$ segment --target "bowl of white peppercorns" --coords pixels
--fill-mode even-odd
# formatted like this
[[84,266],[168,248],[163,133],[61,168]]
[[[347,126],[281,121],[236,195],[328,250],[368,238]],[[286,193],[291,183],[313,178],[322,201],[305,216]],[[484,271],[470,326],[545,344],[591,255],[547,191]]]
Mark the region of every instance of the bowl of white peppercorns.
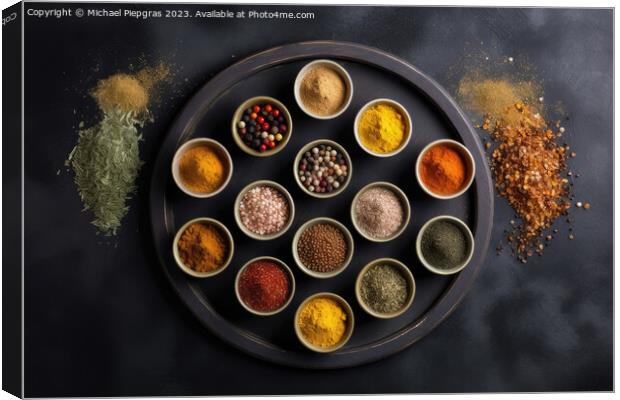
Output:
[[311,196],[322,199],[333,197],[343,192],[350,182],[352,174],[352,164],[350,156],[344,148],[336,142],[325,139],[319,139],[306,144],[298,153],[293,164],[295,180],[303,191]]
[[251,183],[241,190],[236,199],[234,205],[235,219],[240,229],[250,237],[259,240],[267,240],[274,239],[284,234],[293,223],[295,211],[293,198],[283,186],[273,181],[265,180],[260,180]]

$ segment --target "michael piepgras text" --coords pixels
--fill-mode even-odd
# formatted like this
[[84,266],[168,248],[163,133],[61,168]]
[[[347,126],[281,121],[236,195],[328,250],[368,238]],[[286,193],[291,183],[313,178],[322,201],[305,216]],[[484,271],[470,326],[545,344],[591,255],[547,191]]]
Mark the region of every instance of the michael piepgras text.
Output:
[[234,11],[222,9],[204,10],[171,9],[153,10],[143,10],[116,8],[99,8],[95,9],[85,8],[35,9],[27,9],[26,15],[33,17],[43,18],[84,17],[114,17],[142,19],[155,18],[204,18],[227,19],[241,18],[244,19],[314,19],[316,15],[312,12],[297,12],[281,11],[259,10],[246,10]]

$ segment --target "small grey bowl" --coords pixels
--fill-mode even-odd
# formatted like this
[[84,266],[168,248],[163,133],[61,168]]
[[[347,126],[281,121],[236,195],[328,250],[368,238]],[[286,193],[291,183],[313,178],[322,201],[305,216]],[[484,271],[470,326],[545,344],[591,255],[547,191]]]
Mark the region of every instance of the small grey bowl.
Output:
[[[455,198],[461,195],[467,191],[473,182],[475,175],[476,165],[475,167],[475,162],[471,153],[464,145],[454,140],[448,139],[441,139],[429,143],[420,153],[416,161],[415,168],[415,175],[418,183],[425,193],[433,197],[442,200],[447,200]],[[468,172],[466,183],[461,190],[449,195],[444,195],[436,193],[429,189],[422,180],[419,172],[421,163],[424,156],[428,150],[437,145],[441,145],[441,144],[450,146],[457,151],[461,155],[467,166]]]
[[[256,96],[245,101],[240,105],[238,107],[232,117],[231,130],[233,139],[242,151],[250,155],[257,157],[268,157],[278,153],[284,149],[289,141],[293,131],[293,124],[292,117],[289,111],[283,103],[276,99],[268,96]],[[262,152],[257,151],[249,147],[241,140],[237,131],[237,125],[245,109],[258,103],[269,103],[278,107],[281,111],[287,123],[287,131],[281,143],[273,149]]]
[[[231,234],[224,224],[214,219],[202,217],[193,219],[184,224],[177,232],[173,241],[173,255],[176,263],[182,271],[196,278],[206,278],[214,276],[220,273],[228,267],[233,257],[234,251],[234,242]],[[213,271],[205,272],[198,272],[186,266],[181,259],[178,248],[178,242],[183,233],[188,227],[195,223],[200,223],[213,225],[223,233],[228,242],[229,247],[228,251],[228,255],[223,265],[219,268]]]
[[[298,186],[307,194],[315,198],[324,199],[333,197],[343,192],[350,183],[353,171],[351,158],[346,150],[339,143],[326,139],[318,139],[303,146],[297,154],[294,161],[293,168],[293,173]],[[318,193],[309,191],[302,183],[298,174],[297,168],[304,154],[314,147],[322,144],[330,146],[342,154],[346,161],[348,168],[348,173],[347,178],[343,184],[336,190],[329,193]]]
[[[312,118],[323,120],[333,119],[341,115],[350,105],[353,95],[353,82],[350,76],[344,67],[333,61],[324,59],[320,59],[307,63],[299,72],[294,83],[294,95],[297,103],[301,110]],[[300,91],[301,84],[306,74],[316,67],[326,67],[336,72],[344,81],[346,93],[344,102],[338,111],[333,114],[327,115],[317,115],[308,110],[301,98]]]
[[[333,293],[327,292],[321,292],[310,296],[303,301],[298,308],[295,314],[294,321],[294,327],[296,335],[302,344],[308,349],[318,353],[328,353],[333,352],[343,347],[348,341],[352,335],[355,323],[353,311],[348,302],[341,297]],[[321,298],[319,297],[329,298],[339,303],[347,315],[347,327],[344,335],[341,341],[337,344],[331,347],[327,348],[316,346],[309,342],[303,335],[299,327],[298,321],[301,311],[306,304],[316,298]]]
[[[378,157],[390,157],[399,153],[406,148],[412,136],[412,121],[410,115],[404,106],[394,100],[384,98],[380,98],[371,101],[364,105],[358,112],[354,121],[354,133],[356,141],[363,150],[369,154]],[[389,153],[378,153],[371,150],[364,146],[359,136],[359,129],[358,127],[362,117],[366,110],[377,104],[386,104],[391,106],[398,110],[404,119],[405,125],[405,139],[397,149]]]
[[[333,277],[345,270],[352,260],[354,251],[354,240],[349,230],[341,223],[333,219],[325,217],[319,217],[308,221],[305,223],[298,229],[293,238],[292,245],[293,258],[298,266],[303,272],[312,277],[324,279]],[[303,232],[308,228],[319,223],[329,224],[339,229],[344,234],[348,252],[345,261],[342,266],[330,272],[317,272],[310,269],[301,262],[297,249],[299,240]]]
[[[214,196],[223,191],[230,181],[233,171],[233,164],[232,159],[228,151],[221,143],[209,138],[195,138],[184,143],[178,148],[174,155],[171,167],[173,179],[179,189],[190,196],[198,198],[208,198]],[[204,146],[209,147],[217,153],[224,162],[227,169],[227,175],[221,186],[215,191],[208,193],[201,193],[192,191],[184,185],[183,181],[180,175],[179,164],[181,158],[189,149]]]
[[[235,220],[239,228],[248,236],[257,240],[270,240],[281,236],[286,233],[293,223],[295,212],[294,200],[285,187],[273,181],[267,180],[259,180],[251,183],[242,189],[236,198],[234,205],[234,214]],[[259,235],[249,230],[242,222],[239,213],[239,206],[245,194],[251,189],[252,189],[258,186],[269,186],[274,188],[284,195],[289,205],[289,212],[290,210],[289,220],[285,226],[278,232],[268,235]]]
[[[467,266],[473,255],[475,244],[474,236],[468,226],[461,220],[455,217],[447,215],[442,215],[429,219],[421,228],[417,236],[415,248],[419,259],[426,269],[436,274],[443,275],[451,275],[459,272]],[[444,269],[435,267],[427,261],[424,257],[421,247],[422,238],[427,228],[434,223],[443,220],[453,222],[461,228],[465,235],[468,242],[469,252],[464,262],[457,266],[451,269]]]
[[[290,268],[282,261],[276,258],[267,256],[263,256],[252,259],[242,266],[242,268],[237,273],[235,281],[235,293],[238,300],[242,307],[251,313],[260,316],[269,316],[274,315],[284,310],[291,302],[294,296],[295,290],[295,281],[294,276]],[[243,301],[239,292],[239,281],[242,274],[249,265],[257,261],[261,261],[262,260],[271,261],[279,265],[288,275],[290,283],[290,292],[287,301],[279,308],[275,310],[267,312],[264,312],[253,309]]]
[[[411,209],[410,204],[406,195],[402,190],[395,185],[388,182],[380,181],[368,184],[358,191],[351,204],[350,213],[353,225],[357,232],[366,239],[375,242],[387,242],[396,238],[402,234],[409,224],[411,213]],[[358,224],[356,217],[355,209],[360,196],[366,191],[376,187],[388,189],[394,193],[399,199],[403,207],[404,215],[402,226],[394,233],[390,236],[383,238],[376,238],[366,233]]]
[[[415,296],[416,286],[414,278],[410,270],[401,262],[392,258],[381,258],[372,261],[365,266],[358,274],[355,284],[355,290],[356,298],[362,309],[372,316],[382,319],[387,319],[394,318],[401,315],[409,309]],[[386,264],[392,266],[398,269],[407,282],[408,288],[408,295],[405,305],[400,310],[390,313],[382,313],[374,310],[364,302],[361,296],[361,286],[363,277],[369,269],[377,265],[384,265]]]

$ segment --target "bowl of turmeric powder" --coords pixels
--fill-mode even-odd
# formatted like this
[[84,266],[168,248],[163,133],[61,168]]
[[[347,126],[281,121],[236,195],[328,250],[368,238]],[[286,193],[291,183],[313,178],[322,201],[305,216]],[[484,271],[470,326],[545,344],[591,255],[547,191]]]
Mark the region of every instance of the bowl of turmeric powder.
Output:
[[369,102],[360,109],[354,121],[354,134],[357,141],[361,148],[368,153],[374,156],[381,157],[391,157],[401,152],[407,145],[411,139],[412,125],[411,117],[405,107],[392,99],[380,98]]
[[214,196],[221,192],[229,184],[233,170],[233,163],[230,154],[222,144],[210,138],[196,138],[186,142],[177,149],[172,162],[172,176],[179,189],[190,196],[198,198],[206,198]]
[[432,197],[443,200],[452,199],[459,196],[468,190],[473,182],[475,174],[475,163],[472,155],[468,149],[462,144],[456,141],[449,139],[442,139],[430,143],[422,150],[416,162],[415,171],[417,181],[423,190]]
[[232,235],[225,225],[215,219],[202,217],[190,220],[178,230],[173,241],[173,256],[180,269],[187,274],[197,278],[207,278],[221,273],[231,262],[234,252],[234,244]]
[[352,335],[354,327],[354,317],[352,309],[345,299],[333,293],[321,292],[310,296],[301,303],[297,310],[294,318],[295,332],[300,342],[308,349],[320,353],[327,353],[335,351],[343,347],[348,341]]

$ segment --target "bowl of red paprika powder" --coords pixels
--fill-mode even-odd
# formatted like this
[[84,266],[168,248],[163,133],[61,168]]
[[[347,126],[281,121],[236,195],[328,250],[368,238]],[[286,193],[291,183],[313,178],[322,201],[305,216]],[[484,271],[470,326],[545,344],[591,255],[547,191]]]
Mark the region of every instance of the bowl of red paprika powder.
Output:
[[475,163],[472,155],[468,149],[462,144],[456,141],[449,139],[442,139],[430,143],[422,150],[416,162],[415,171],[417,180],[419,184],[426,193],[435,198],[443,200],[452,199],[457,197],[467,191],[473,182],[475,174]]
[[295,281],[293,273],[287,265],[282,261],[274,257],[262,256],[253,259],[247,262],[238,272],[235,281],[235,290],[236,296],[243,308],[253,314],[260,316],[268,316],[276,314],[285,309],[290,303],[294,295],[295,289]]

